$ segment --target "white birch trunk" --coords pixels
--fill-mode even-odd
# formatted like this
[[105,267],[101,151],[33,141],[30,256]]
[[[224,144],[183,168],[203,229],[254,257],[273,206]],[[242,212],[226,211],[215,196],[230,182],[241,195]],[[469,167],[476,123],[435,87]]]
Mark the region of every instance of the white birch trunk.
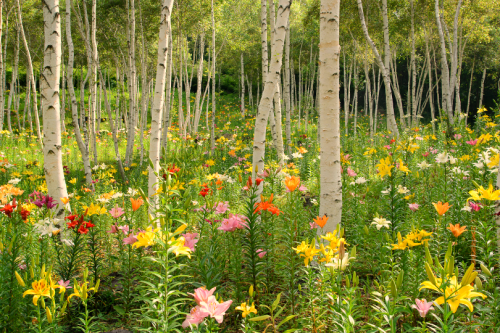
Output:
[[[43,146],[42,137],[40,129],[39,115],[38,111],[37,100],[37,93],[35,79],[33,71],[33,66],[31,58],[31,54],[28,46],[26,38],[22,21],[22,15],[21,11],[20,0],[16,0],[17,4],[18,18],[19,27],[21,32],[21,35],[26,53],[26,57],[28,62],[28,71],[30,79],[31,87],[31,93],[33,97],[33,108],[35,116],[35,122],[37,137],[41,146]],[[31,122],[31,116],[30,119]]]
[[275,120],[276,126],[275,125],[276,133],[276,143],[277,153],[279,161],[279,166],[283,166],[285,162],[284,157],[283,134],[282,136],[282,118],[281,105],[280,90],[280,86],[278,82],[277,82],[274,95],[274,105],[276,121]]
[[195,116],[193,130],[193,134],[197,134],[201,112],[200,103],[202,91],[203,69],[204,64],[203,63],[204,58],[205,38],[205,32],[203,32],[200,37],[200,46],[199,53],[200,53],[198,61],[197,82],[197,90],[195,104]]
[[[366,26],[365,21],[361,0],[357,0],[358,8],[362,27],[365,37],[369,44],[379,63],[379,66],[382,71],[385,85],[386,98],[387,116],[387,126],[388,130],[392,132],[393,136],[399,136],[399,131],[395,120],[394,113],[394,108],[393,104],[391,84],[390,73],[390,68],[385,65],[373,41],[370,37]],[[389,66],[389,60],[386,54],[386,62]],[[387,40],[386,45],[386,53],[389,46]],[[386,3],[386,0],[382,1]],[[387,10],[386,5],[385,8]]]
[[[68,47],[68,55],[67,78],[68,89],[69,91],[71,103],[72,119],[74,127],[75,138],[82,157],[86,182],[88,185],[92,185],[92,173],[90,164],[89,153],[87,147],[83,141],[80,130],[78,114],[78,106],[75,93],[73,79],[74,53],[74,47],[71,30],[71,0],[66,0],[66,36]],[[113,122],[111,118],[109,122]]]
[[154,213],[157,207],[157,196],[154,196],[157,190],[158,175],[160,167],[160,140],[162,119],[161,119],[164,100],[165,86],[165,82],[167,63],[170,31],[171,27],[171,14],[174,0],[163,0],[160,25],[158,48],[157,69],[155,86],[155,90],[152,108],[151,132],[150,139],[149,159],[153,168],[149,167],[148,184],[148,194],[151,205],[150,213]]
[[136,99],[136,75],[135,52],[135,4],[134,0],[130,0],[130,5],[128,0],[127,1],[127,25],[126,30],[128,39],[129,67],[129,74],[127,78],[129,90],[129,117],[128,122],[127,145],[125,159],[125,164],[129,167],[133,158],[134,148],[135,132],[137,123],[136,118],[137,118]]
[[319,56],[320,83],[319,87],[320,95],[320,106],[319,110],[321,121],[320,149],[320,216],[327,216],[328,220],[322,232],[333,232],[341,222],[342,210],[342,182],[340,170],[340,99],[339,95],[340,85],[339,79],[340,75],[339,17],[340,13],[340,0],[321,0],[320,15],[320,33]]
[[440,38],[441,60],[441,69],[442,75],[441,79],[442,87],[442,93],[443,97],[442,100],[443,108],[446,112],[449,124],[453,125],[454,123],[453,112],[450,93],[450,83],[449,70],[447,58],[445,40],[442,27],[439,8],[439,1],[435,0],[435,13],[438,30],[439,40]]
[[265,84],[268,70],[268,57],[267,26],[267,0],[261,0],[261,36],[262,58],[262,74],[263,84]]
[[59,90],[60,78],[61,52],[61,33],[59,7],[59,0],[47,0],[43,3],[44,25],[44,34],[45,38],[43,71],[41,77],[41,94],[43,101],[43,105],[42,109],[43,115],[44,139],[44,170],[47,184],[48,194],[59,204],[56,210],[56,216],[61,216],[64,212],[64,207],[61,198],[68,196],[64,175],[62,161],[62,151],[60,117]]
[[[282,63],[282,55],[291,3],[291,0],[279,0],[278,13],[274,36],[274,42],[275,46],[273,50],[269,70],[269,74],[266,79],[265,85],[259,105],[255,128],[254,137],[253,162],[253,168],[252,177],[254,177],[257,170],[261,172],[264,168],[265,143],[266,139],[266,126],[272,106],[274,91],[279,80]],[[258,191],[262,192],[262,184]]]
[[481,82],[480,95],[479,100],[479,104],[478,108],[482,108],[483,106],[483,102],[484,86],[486,75],[487,70],[486,67],[483,70],[483,72]]
[[[210,136],[210,143],[211,147],[210,154],[213,154],[215,147],[215,124],[216,102],[215,90],[216,88],[216,60],[215,37],[216,32],[215,29],[214,5],[214,1],[211,0],[211,8],[212,30],[212,71],[213,75],[212,86],[212,113],[211,117]],[[220,81],[220,74],[219,79]]]
[[90,78],[91,106],[89,109],[90,115],[89,120],[90,118],[90,131],[92,144],[92,148],[94,160],[94,164],[98,165],[97,146],[96,119],[97,104],[97,100],[96,96],[97,92],[97,63],[98,55],[97,51],[96,30],[96,4],[97,0],[92,0],[91,27],[91,56],[92,54],[91,70],[92,72]]
[[287,148],[286,150],[289,155],[291,154],[291,108],[290,77],[290,24],[288,24],[286,35],[285,48],[285,81],[284,98],[286,110],[286,123],[285,127],[286,135],[286,144]]
[[166,82],[166,92],[164,105],[165,113],[163,127],[162,146],[167,152],[168,140],[168,135],[170,116],[170,112],[172,108],[170,101],[174,99],[172,95],[172,70],[173,48],[172,33],[171,29],[169,29],[167,57]]
[[241,97],[240,108],[241,116],[244,117],[245,115],[245,85],[244,66],[244,57],[242,52],[241,54]]
[[468,95],[467,106],[466,111],[465,124],[467,127],[469,113],[470,103],[471,91],[473,79],[475,63],[475,58],[472,65],[470,80]]
[[[14,52],[14,66],[13,68],[9,94],[7,106],[7,120],[9,131],[12,131],[11,126],[11,103],[17,88],[16,84],[18,76],[19,55],[20,37],[20,32],[17,28],[16,38],[16,42]],[[20,113],[18,108],[16,108],[16,112],[18,121],[18,126],[19,125]],[[27,83],[29,87],[29,79]],[[0,125],[0,129],[2,128]],[[20,131],[20,125],[19,127],[19,129]],[[28,94],[25,95],[28,96]]]

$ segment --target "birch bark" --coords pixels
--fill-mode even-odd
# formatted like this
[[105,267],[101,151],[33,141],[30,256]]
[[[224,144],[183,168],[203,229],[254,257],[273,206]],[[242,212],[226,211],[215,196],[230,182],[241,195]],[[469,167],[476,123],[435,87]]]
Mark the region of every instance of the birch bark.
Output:
[[480,95],[479,99],[479,103],[478,108],[482,108],[483,106],[483,102],[484,86],[486,75],[487,70],[486,67],[483,70],[483,72],[481,82]]
[[[399,131],[395,120],[394,113],[394,108],[392,94],[390,74],[390,67],[385,65],[373,41],[370,37],[365,22],[362,4],[361,0],[357,0],[358,8],[362,27],[365,37],[369,44],[379,63],[379,66],[382,71],[385,85],[386,98],[387,116],[387,126],[388,130],[392,131],[393,135],[399,136]],[[387,40],[386,46],[386,52],[390,52]],[[389,60],[386,53],[386,62],[389,66]],[[386,0],[382,0],[385,5],[385,11],[387,10],[386,5]],[[389,56],[390,59],[390,53]]]
[[17,0],[18,23],[21,33],[21,35],[26,53],[26,57],[28,62],[28,71],[30,79],[31,87],[31,93],[34,97],[33,98],[33,109],[35,116],[35,122],[37,137],[41,146],[43,146],[42,137],[40,129],[39,115],[37,103],[37,93],[34,73],[33,72],[33,67],[30,50],[29,50],[26,38],[22,21],[22,15],[21,11],[20,0]]
[[171,14],[174,0],[164,0],[163,2],[161,15],[158,48],[157,68],[155,90],[151,114],[152,114],[149,156],[153,168],[149,167],[148,184],[148,194],[151,204],[150,212],[153,214],[157,207],[157,196],[154,196],[157,190],[158,175],[160,167],[160,141],[162,118],[162,112],[164,100],[165,88],[166,67],[169,43],[169,38],[171,26]]
[[321,0],[320,15],[320,33],[319,56],[320,83],[319,87],[320,99],[319,109],[321,120],[320,151],[320,216],[327,216],[328,220],[322,232],[333,232],[341,222],[342,210],[342,182],[340,170],[340,104],[339,91],[340,61],[339,28],[340,0]]
[[198,131],[199,122],[201,114],[200,102],[201,98],[202,91],[203,69],[203,60],[205,44],[205,32],[203,32],[200,37],[200,46],[199,53],[200,53],[198,61],[199,62],[198,66],[197,77],[197,90],[195,104],[195,116],[193,130],[193,134],[196,134]]
[[241,55],[241,80],[240,78],[241,84],[241,95],[240,108],[241,116],[244,117],[245,115],[245,85],[244,66],[244,57],[242,52]]
[[62,161],[62,151],[60,117],[59,86],[60,82],[61,48],[61,34],[59,4],[59,0],[46,0],[43,4],[45,45],[44,50],[44,60],[43,69],[41,77],[41,94],[43,102],[42,106],[44,134],[44,171],[46,179],[48,194],[59,204],[56,209],[56,216],[61,216],[64,212],[64,207],[61,198],[68,196],[64,175]]
[[[280,78],[280,74],[282,63],[282,55],[287,25],[291,4],[291,0],[279,0],[278,15],[274,35],[275,43],[269,69],[269,75],[267,75],[265,85],[259,105],[255,128],[254,137],[253,160],[253,169],[252,176],[255,180],[255,174],[257,170],[264,170],[265,143],[266,139],[266,129],[267,123],[272,106],[274,92],[276,85]],[[258,190],[261,192],[262,188]]]
[[[92,173],[90,164],[89,153],[87,147],[83,141],[79,125],[78,110],[78,106],[75,93],[73,79],[74,55],[74,44],[72,39],[71,24],[71,0],[66,0],[66,36],[68,47],[67,83],[70,96],[71,104],[72,119],[74,128],[75,138],[82,157],[86,182],[88,185],[92,185]],[[110,117],[110,121],[112,124],[112,120]]]

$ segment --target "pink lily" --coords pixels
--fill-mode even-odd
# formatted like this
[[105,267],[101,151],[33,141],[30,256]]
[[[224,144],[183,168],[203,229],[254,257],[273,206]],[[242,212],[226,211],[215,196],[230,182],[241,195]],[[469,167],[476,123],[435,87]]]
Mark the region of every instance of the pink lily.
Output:
[[416,305],[412,305],[412,308],[416,309],[419,313],[422,318],[424,318],[427,314],[429,310],[433,310],[433,302],[428,302],[424,299],[418,300],[420,299],[415,299]]
[[200,306],[195,306],[197,307],[192,308],[189,314],[188,313],[185,320],[182,324],[182,327],[185,328],[192,325],[196,325],[196,326],[202,322],[206,316],[208,315],[202,312]]
[[227,311],[232,303],[232,300],[227,301],[222,303],[217,302],[216,298],[214,296],[210,296],[207,301],[208,302],[200,302],[201,312],[205,314],[210,315],[210,317],[215,319],[218,323],[222,323],[223,319],[224,314],[225,316],[225,311]]
[[210,296],[211,298],[216,288],[215,287],[209,290],[208,290],[204,287],[202,287],[200,288],[195,289],[194,294],[190,293],[188,293],[188,294],[193,296],[198,305],[201,305],[202,302],[208,302]]

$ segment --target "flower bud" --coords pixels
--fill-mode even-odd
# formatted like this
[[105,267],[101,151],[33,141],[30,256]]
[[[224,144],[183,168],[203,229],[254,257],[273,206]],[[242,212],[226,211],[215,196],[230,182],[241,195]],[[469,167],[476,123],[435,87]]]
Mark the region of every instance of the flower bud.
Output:
[[482,290],[483,288],[483,286],[480,278],[476,276],[475,281],[475,285],[477,290]]
[[52,323],[53,319],[52,320],[52,315],[50,310],[49,307],[46,307],[45,310],[46,310],[47,320],[49,324]]
[[18,273],[19,272],[15,271],[15,276],[20,286],[25,287],[25,283],[22,278]]
[[491,278],[492,276],[492,274],[490,270],[485,266],[481,263],[480,266],[482,273]]

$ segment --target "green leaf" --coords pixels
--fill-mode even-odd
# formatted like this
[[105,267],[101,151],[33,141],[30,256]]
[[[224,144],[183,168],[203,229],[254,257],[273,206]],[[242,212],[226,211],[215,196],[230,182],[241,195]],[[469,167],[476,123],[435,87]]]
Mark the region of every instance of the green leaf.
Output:
[[121,308],[123,307],[117,305],[113,306],[116,312],[117,311],[120,315],[124,315],[125,313],[125,309]]
[[278,305],[280,301],[281,295],[281,294],[280,292],[277,296],[276,300],[273,303],[271,307],[273,311],[275,310]]
[[268,315],[262,315],[264,316],[260,316],[249,319],[249,321],[254,321],[254,322],[266,320],[267,319],[271,317]]
[[277,325],[277,329],[278,328],[283,324],[297,316],[298,315],[291,315],[287,317]]

